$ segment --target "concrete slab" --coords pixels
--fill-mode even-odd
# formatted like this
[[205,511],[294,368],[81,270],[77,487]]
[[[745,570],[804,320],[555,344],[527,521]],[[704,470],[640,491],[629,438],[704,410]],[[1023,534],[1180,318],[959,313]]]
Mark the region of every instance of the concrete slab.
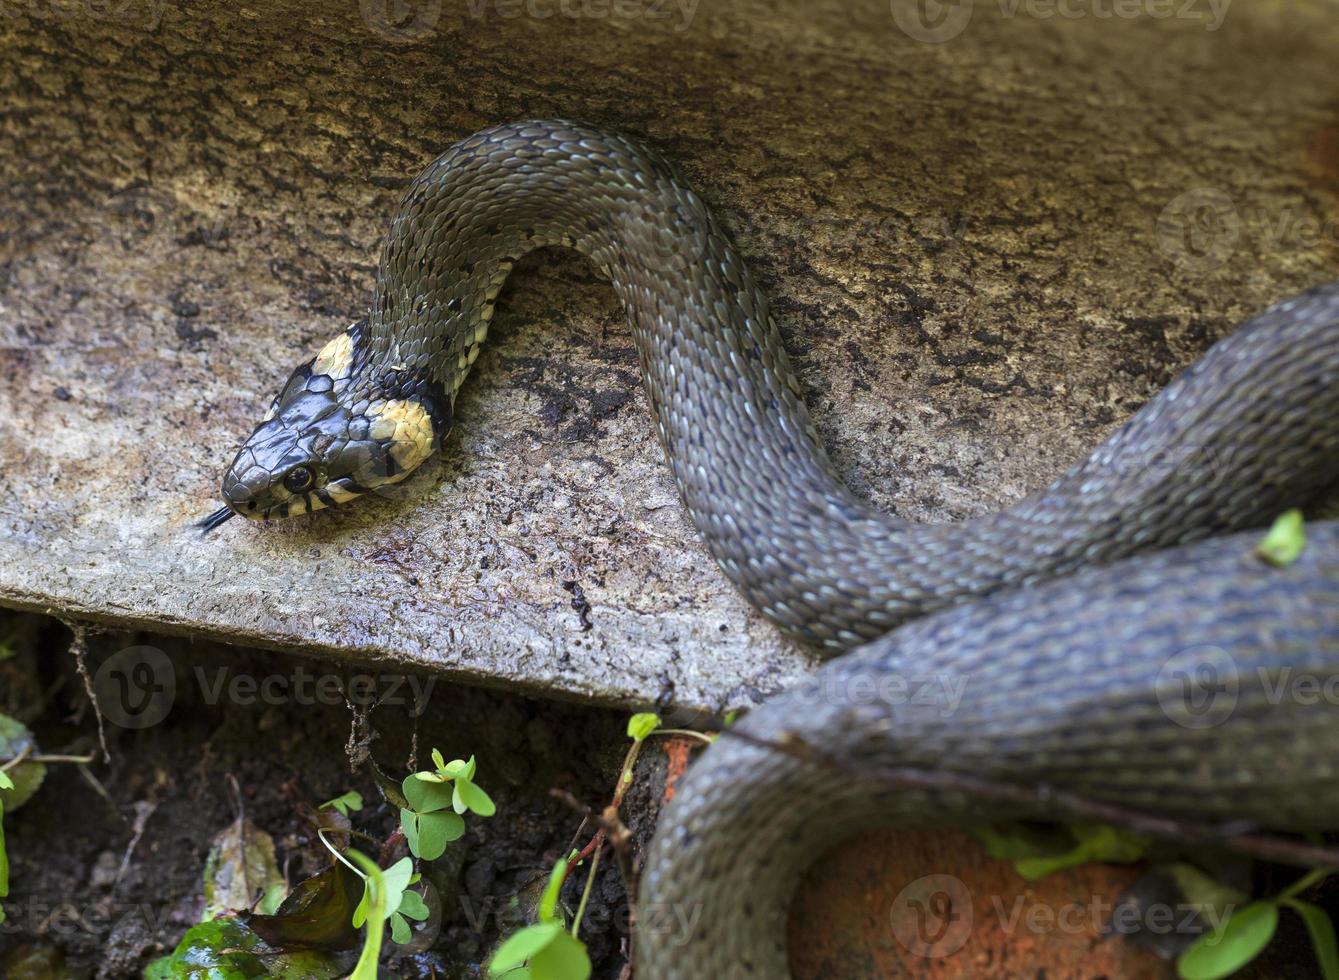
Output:
[[663,148],[722,211],[770,289],[820,426],[857,490],[911,519],[952,519],[1002,506],[1058,473],[1245,315],[1336,273],[1339,138],[1332,56],[1339,34],[1329,3],[1071,5],[959,3],[944,22],[921,22],[911,3],[478,0],[403,4],[130,0],[102,5],[0,2],[0,603],[100,621],[438,671],[465,681],[608,703],[642,703],[668,693],[687,708],[746,704],[798,677],[813,660],[777,637],[731,590],[685,521],[647,420],[629,337],[613,294],[583,261],[556,251],[527,260],[498,306],[495,335],[458,406],[458,427],[439,466],[388,499],[267,529],[233,522],[202,543],[188,525],[214,507],[220,470],[291,366],[362,311],[382,233],[409,178],[453,139],[514,117],[564,115],[640,132]]

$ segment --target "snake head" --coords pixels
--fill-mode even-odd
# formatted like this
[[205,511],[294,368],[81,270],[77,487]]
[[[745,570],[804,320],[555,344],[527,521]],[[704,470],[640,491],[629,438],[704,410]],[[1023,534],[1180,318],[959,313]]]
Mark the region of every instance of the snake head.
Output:
[[222,494],[226,505],[198,525],[205,533],[236,514],[260,521],[303,514],[342,504],[406,478],[434,452],[450,427],[450,402],[426,377],[397,370],[355,372],[356,354],[361,342],[361,324],[356,324],[292,373],[268,411],[236,455],[222,479]]

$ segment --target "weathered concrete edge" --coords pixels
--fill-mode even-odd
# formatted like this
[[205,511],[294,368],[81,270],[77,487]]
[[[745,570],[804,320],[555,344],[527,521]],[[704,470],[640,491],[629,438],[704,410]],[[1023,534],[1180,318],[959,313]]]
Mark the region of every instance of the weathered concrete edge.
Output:
[[[323,643],[281,624],[268,620],[253,628],[196,619],[168,612],[147,613],[131,609],[123,613],[111,612],[98,603],[59,597],[55,592],[0,583],[0,607],[52,616],[71,626],[83,625],[119,632],[143,631],[329,660],[338,666],[397,670],[429,675],[451,683],[597,707],[636,709],[665,706],[638,684],[639,679],[617,671],[603,671],[604,685],[590,684],[582,674],[529,676],[518,672],[498,673],[488,653],[498,642],[485,639],[462,651],[462,660],[453,663],[420,656],[411,651],[372,644]],[[680,693],[678,688],[660,692],[669,696],[674,716],[681,721],[689,717],[716,718],[729,708],[754,705],[759,699],[743,677],[738,685],[716,701],[709,701],[697,685]],[[774,663],[764,671],[779,688],[788,685],[810,670],[809,655],[794,647],[793,663]]]

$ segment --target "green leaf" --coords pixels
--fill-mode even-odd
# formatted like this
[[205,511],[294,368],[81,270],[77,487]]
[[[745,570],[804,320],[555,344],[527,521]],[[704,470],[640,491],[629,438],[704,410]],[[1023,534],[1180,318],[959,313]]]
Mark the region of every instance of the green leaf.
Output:
[[560,931],[553,939],[530,959],[529,963],[532,980],[587,980],[591,973],[591,964],[583,943],[566,931]]
[[1276,519],[1268,532],[1255,549],[1255,554],[1266,562],[1281,567],[1288,566],[1297,560],[1307,545],[1304,519],[1301,510],[1295,508],[1285,512]]
[[420,851],[421,843],[419,836],[419,828],[418,815],[415,811],[407,809],[400,809],[400,823],[401,829],[405,836],[407,844],[414,855],[421,857]]
[[438,749],[434,748],[431,753],[431,757],[436,768],[436,769],[441,770],[445,769],[445,765],[444,757]]
[[639,743],[652,734],[661,724],[661,719],[658,714],[647,712],[635,714],[630,718],[627,727],[627,735],[635,742]]
[[403,917],[397,912],[390,915],[389,921],[391,928],[392,939],[394,943],[402,945],[409,943],[412,939],[412,929]]
[[409,777],[402,783],[402,790],[411,808],[421,814],[429,813],[449,808],[452,804],[454,786],[448,782],[425,781],[414,777]]
[[[0,799],[0,898],[8,897],[9,891],[9,867],[4,837],[3,816],[4,812],[3,801]],[[4,913],[3,906],[0,906],[0,923],[4,922]]]
[[1017,861],[1022,859],[1061,856],[1073,849],[1075,842],[1073,835],[1062,828],[1040,828],[1025,824],[1008,824],[1000,826],[980,826],[971,828],[971,835],[984,846],[990,856],[1004,860]]
[[[0,802],[11,812],[22,806],[36,793],[46,774],[46,767],[43,763],[23,762],[6,771],[8,786],[0,789]],[[11,760],[23,754],[26,749],[31,755],[39,751],[33,736],[24,725],[8,715],[0,714],[0,760]]]
[[[558,899],[568,871],[569,859],[560,859],[555,865],[551,873],[537,908],[537,914],[541,923],[555,923],[562,924],[556,913]],[[569,857],[574,857],[578,852],[574,849]]]
[[412,853],[424,861],[434,860],[443,854],[447,844],[462,837],[465,829],[463,820],[457,814],[440,812],[420,813],[410,810],[401,810],[401,825]]
[[1178,862],[1163,866],[1159,869],[1173,880],[1187,905],[1198,910],[1205,922],[1220,922],[1230,915],[1233,909],[1246,904],[1250,898],[1247,893],[1217,880],[1198,867],[1185,862]]
[[1311,939],[1312,945],[1324,980],[1339,980],[1339,946],[1336,942],[1336,933],[1333,923],[1325,911],[1313,904],[1294,898],[1283,899],[1283,904],[1297,913],[1303,920]]
[[366,916],[366,937],[362,952],[348,980],[377,980],[377,965],[380,955],[383,938],[386,907],[385,894],[385,883],[382,872],[376,863],[358,851],[350,849],[346,855],[360,866],[367,875],[366,883],[369,900]]
[[973,828],[973,836],[983,843],[992,856],[1012,860],[1019,875],[1031,881],[1068,868],[1092,862],[1125,863],[1140,860],[1147,847],[1147,841],[1122,829],[1105,824],[1079,823],[1065,826],[1066,837],[1024,825],[997,829],[988,827]]
[[257,907],[261,915],[273,915],[280,907],[287,894],[287,884],[281,881],[268,888]]
[[1183,980],[1215,980],[1231,975],[1257,956],[1273,937],[1278,921],[1278,905],[1272,901],[1258,901],[1238,909],[1216,929],[1202,935],[1180,955],[1177,961],[1178,976]]
[[197,924],[189,929],[171,955],[155,964],[156,976],[173,980],[249,980],[270,976],[259,959],[249,951],[259,946],[259,938],[235,918],[224,917]]
[[14,789],[14,783],[6,773],[0,770],[0,789]]
[[476,769],[476,758],[472,756],[468,761],[458,759],[454,760],[438,770],[450,778],[472,780]]
[[430,915],[430,910],[419,893],[412,891],[405,891],[402,897],[401,902],[397,910],[399,914],[416,921],[426,921]]
[[318,809],[332,808],[347,817],[350,811],[360,811],[363,807],[363,798],[359,792],[352,790],[322,804]]
[[487,793],[471,781],[457,782],[457,790],[468,810],[482,817],[488,817],[494,815],[496,811],[496,806]]
[[1071,826],[1071,830],[1083,845],[1091,860],[1104,862],[1129,863],[1142,858],[1150,843],[1144,838],[1125,829],[1107,824],[1081,824]]
[[382,871],[387,891],[387,903],[393,910],[398,907],[400,898],[413,878],[413,863],[411,858],[403,857],[390,867]]
[[488,968],[491,975],[497,977],[521,966],[541,952],[560,935],[567,935],[559,923],[545,922],[524,927],[506,939],[489,961]]
[[[386,911],[384,917],[389,917],[397,911],[413,874],[412,858],[404,857],[382,872],[383,903]],[[355,927],[361,927],[370,911],[371,886],[366,886],[361,900],[353,915],[352,922]]]

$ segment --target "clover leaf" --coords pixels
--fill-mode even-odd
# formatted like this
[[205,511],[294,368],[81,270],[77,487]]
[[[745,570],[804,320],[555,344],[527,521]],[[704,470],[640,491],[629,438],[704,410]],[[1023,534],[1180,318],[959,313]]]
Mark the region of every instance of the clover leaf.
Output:
[[349,816],[350,811],[360,811],[363,807],[363,797],[359,792],[351,790],[320,805],[319,809],[332,808],[345,817]]
[[1306,547],[1306,534],[1302,511],[1295,508],[1285,512],[1276,519],[1268,532],[1255,549],[1255,554],[1270,564],[1284,568],[1296,561]]
[[635,742],[642,742],[654,732],[661,724],[661,717],[655,713],[646,712],[635,714],[630,718],[627,727],[627,735]]

